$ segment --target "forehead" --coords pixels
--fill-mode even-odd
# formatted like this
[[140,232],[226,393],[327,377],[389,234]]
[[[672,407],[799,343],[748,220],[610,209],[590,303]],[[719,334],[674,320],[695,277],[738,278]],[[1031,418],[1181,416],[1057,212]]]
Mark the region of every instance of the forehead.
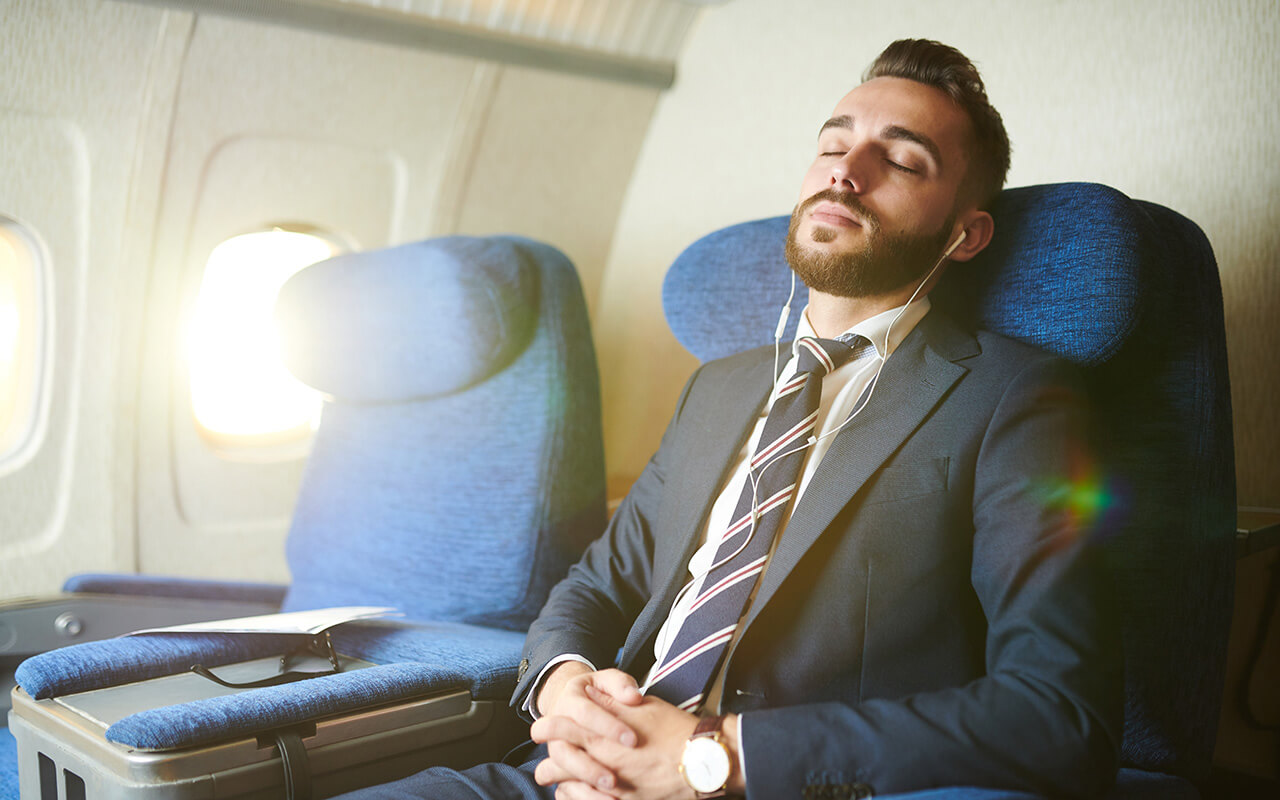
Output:
[[832,112],[832,118],[850,117],[855,131],[878,132],[895,125],[925,136],[937,144],[945,162],[962,166],[967,163],[967,151],[971,134],[971,124],[965,112],[942,91],[915,81],[891,77],[880,77],[859,85],[842,98]]

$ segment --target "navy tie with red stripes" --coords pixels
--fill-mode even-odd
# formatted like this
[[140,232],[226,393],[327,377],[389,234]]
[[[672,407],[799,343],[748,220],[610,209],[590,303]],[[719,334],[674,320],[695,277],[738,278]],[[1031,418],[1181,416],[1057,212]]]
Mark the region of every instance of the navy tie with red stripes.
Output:
[[661,665],[650,674],[647,692],[691,712],[701,706],[707,689],[722,660],[755,585],[763,571],[775,538],[788,514],[799,483],[805,447],[816,426],[823,377],[846,362],[871,352],[872,343],[864,337],[848,334],[837,340],[804,337],[796,342],[797,371],[778,386],[756,450],[751,456],[749,474],[729,527],[722,534],[711,570],[706,574],[685,619],[668,649]]

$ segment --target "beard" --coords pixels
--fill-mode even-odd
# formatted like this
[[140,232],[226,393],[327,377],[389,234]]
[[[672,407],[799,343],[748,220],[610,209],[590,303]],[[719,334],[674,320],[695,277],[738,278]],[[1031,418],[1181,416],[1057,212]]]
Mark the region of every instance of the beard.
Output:
[[[935,234],[885,234],[877,217],[856,196],[828,189],[813,195],[798,205],[792,214],[786,244],[786,258],[794,272],[810,288],[829,295],[851,298],[881,296],[919,282],[934,267],[946,244],[956,215],[951,214]],[[822,252],[805,247],[798,241],[798,228],[805,212],[821,201],[837,202],[859,215],[867,235],[862,247],[844,252]],[[826,243],[834,240],[837,234],[829,228],[819,225],[810,233],[813,242]]]

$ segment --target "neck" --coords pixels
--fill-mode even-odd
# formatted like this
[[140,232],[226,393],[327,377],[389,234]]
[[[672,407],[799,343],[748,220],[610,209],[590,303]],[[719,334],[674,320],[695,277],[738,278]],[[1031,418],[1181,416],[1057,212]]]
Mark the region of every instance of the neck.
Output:
[[[876,315],[907,303],[916,287],[910,286],[901,290],[872,297],[840,297],[819,292],[811,289],[809,293],[808,319],[816,334],[821,338],[834,338],[859,323]],[[927,293],[921,292],[916,299],[924,297]]]

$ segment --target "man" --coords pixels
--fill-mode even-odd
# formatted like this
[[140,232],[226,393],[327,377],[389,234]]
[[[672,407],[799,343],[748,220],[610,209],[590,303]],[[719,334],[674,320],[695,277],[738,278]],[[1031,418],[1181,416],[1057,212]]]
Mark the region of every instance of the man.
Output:
[[706,364],[689,380],[659,449],[605,531],[554,592],[529,634],[514,702],[537,718],[530,731],[549,756],[517,768],[490,765],[459,774],[434,771],[394,785],[424,797],[550,797],[562,798],[857,797],[942,786],[980,786],[1057,796],[1091,797],[1113,779],[1120,736],[1120,681],[1115,637],[1100,608],[1093,554],[1052,487],[1066,481],[1084,435],[1070,371],[1053,358],[995,335],[963,331],[929,305],[927,296],[948,261],[968,261],[990,242],[994,226],[986,209],[1003,185],[1010,150],[1003,128],[970,61],[936,41],[906,40],[889,45],[822,127],[789,232],[788,261],[811,290],[791,357],[777,373],[773,347]]

